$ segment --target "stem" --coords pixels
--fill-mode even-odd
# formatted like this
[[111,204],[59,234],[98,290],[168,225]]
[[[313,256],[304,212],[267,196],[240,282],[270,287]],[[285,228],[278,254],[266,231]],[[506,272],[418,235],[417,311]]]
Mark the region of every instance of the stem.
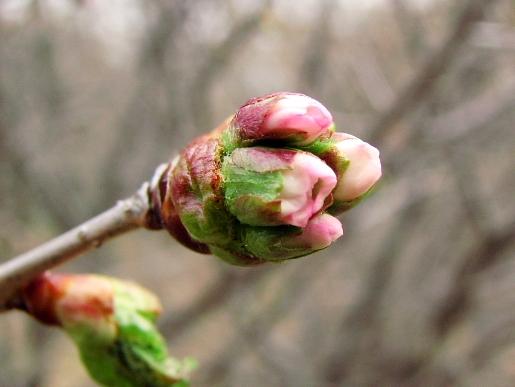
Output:
[[145,183],[135,194],[127,199],[119,201],[115,206],[61,235],[43,244],[0,265],[0,312],[22,306],[18,295],[21,288],[37,275],[70,259],[100,246],[103,242],[126,232],[145,225],[145,218],[149,210],[148,183]]

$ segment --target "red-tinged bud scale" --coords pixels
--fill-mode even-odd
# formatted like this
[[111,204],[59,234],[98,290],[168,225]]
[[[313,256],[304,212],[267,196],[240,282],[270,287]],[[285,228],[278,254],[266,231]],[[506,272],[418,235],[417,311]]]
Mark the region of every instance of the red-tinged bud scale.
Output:
[[212,253],[233,264],[242,265],[253,265],[269,261],[278,261],[304,256],[328,246],[343,234],[340,222],[332,216],[348,209],[359,202],[373,187],[381,175],[381,166],[377,149],[351,135],[333,132],[335,127],[331,113],[319,102],[302,94],[290,93],[275,93],[250,100],[212,132],[193,141],[165,171],[153,188],[154,218],[180,242],[198,252]]

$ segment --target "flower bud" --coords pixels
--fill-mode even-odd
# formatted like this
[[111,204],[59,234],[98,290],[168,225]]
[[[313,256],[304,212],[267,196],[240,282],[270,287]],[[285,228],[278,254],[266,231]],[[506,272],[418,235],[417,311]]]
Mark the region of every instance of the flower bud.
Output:
[[358,200],[372,188],[381,176],[381,166],[378,149],[363,141],[354,136],[342,133],[337,133],[334,137],[336,141],[335,145],[337,150],[348,162],[348,164],[334,191],[334,199],[338,202],[348,202]]
[[302,94],[281,92],[250,100],[237,111],[232,123],[233,136],[241,142],[249,144],[258,141],[280,141],[293,145],[305,145],[311,143],[317,139],[329,137],[334,128],[333,120],[329,111],[319,102]]
[[380,164],[377,150],[353,136],[335,133],[331,114],[319,102],[301,94],[287,93],[276,93],[250,100],[212,132],[192,142],[160,178],[152,194],[152,225],[161,224],[181,243],[199,252],[210,252],[232,264],[246,266],[300,257],[326,247],[343,234],[341,223],[326,213],[337,214],[357,203],[380,177]]
[[161,310],[160,304],[157,298],[147,290],[133,283],[95,275],[71,275],[44,273],[31,282],[24,290],[23,295],[27,311],[41,322],[62,327],[71,337],[77,345],[82,361],[92,377],[102,385],[136,387],[147,385],[167,387],[188,386],[183,376],[191,366],[191,361],[187,361],[183,364],[169,357],[164,340],[155,327],[155,321]]
[[294,150],[257,147],[236,149],[231,155],[225,158],[222,168],[222,174],[224,178],[225,196],[225,201],[229,210],[241,223],[258,226],[289,225],[305,227],[312,216],[320,211],[336,184],[336,176],[329,166],[312,154]]
[[266,256],[268,261],[280,261],[310,254],[316,251],[326,248],[343,234],[343,229],[339,220],[329,214],[323,213],[311,218],[305,228],[297,228],[289,226],[269,227],[246,227],[244,234],[244,241],[249,251],[256,256]]

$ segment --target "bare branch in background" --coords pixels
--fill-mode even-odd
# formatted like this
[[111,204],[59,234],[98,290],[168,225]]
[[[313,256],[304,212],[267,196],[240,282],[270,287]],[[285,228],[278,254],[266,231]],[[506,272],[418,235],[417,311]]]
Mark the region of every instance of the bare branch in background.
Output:
[[419,17],[413,9],[411,4],[405,0],[391,0],[391,8],[400,31],[400,37],[404,44],[406,53],[409,58],[412,65],[417,65],[427,47],[427,43],[425,38],[426,30],[423,18]]
[[479,188],[475,183],[475,179],[470,167],[471,160],[457,150],[446,148],[446,158],[450,167],[451,173],[454,179],[457,193],[461,197],[460,204],[462,205],[465,216],[464,217],[472,227],[476,236],[479,240],[483,240],[486,236],[491,227],[485,200],[479,192]]
[[274,372],[277,377],[281,378],[283,374],[280,364],[269,365],[272,360],[263,347],[266,337],[270,335],[274,327],[289,315],[292,309],[302,301],[303,293],[310,289],[310,284],[325,265],[318,265],[307,271],[299,268],[283,280],[284,284],[271,302],[245,318],[239,318],[240,322],[236,321],[236,332],[232,340],[226,343],[223,349],[209,365],[207,363],[204,378],[212,383],[223,382],[231,368],[242,354],[242,343],[248,349],[258,356],[266,367],[268,372]]
[[[376,325],[379,306],[383,298],[383,294],[389,283],[393,269],[403,248],[407,235],[414,232],[414,223],[420,221],[425,203],[425,199],[421,198],[405,207],[396,218],[396,225],[392,227],[387,236],[384,244],[380,248],[375,262],[366,281],[361,295],[342,323],[339,340],[335,341],[333,348],[321,365],[322,378],[328,385],[335,386],[340,385],[353,376],[352,369],[366,358],[370,352],[374,353],[374,337],[371,333]],[[352,335],[345,335],[345,332],[352,332]]]
[[159,323],[164,336],[172,340],[176,340],[185,332],[193,327],[202,318],[210,314],[214,311],[226,305],[229,299],[236,293],[238,289],[244,287],[246,288],[251,287],[258,281],[269,273],[269,268],[264,268],[251,271],[240,272],[231,270],[222,270],[218,277],[203,293],[197,300],[185,310],[178,313],[174,312],[162,317]]
[[427,60],[416,73],[413,78],[408,84],[400,93],[389,109],[379,116],[377,120],[372,126],[371,142],[375,144],[382,143],[386,137],[390,135],[394,130],[397,123],[409,112],[415,109],[433,90],[437,85],[438,78],[450,67],[457,56],[460,48],[466,41],[473,30],[474,24],[483,19],[487,9],[495,4],[495,0],[486,2],[482,0],[469,0],[460,14],[455,26],[443,43],[437,50],[429,55]]
[[357,48],[355,54],[350,57],[349,60],[360,84],[372,108],[377,111],[382,110],[394,100],[394,92],[377,59],[374,52],[370,48],[366,50]]
[[498,115],[510,109],[515,105],[515,101],[513,97],[515,94],[515,78],[501,81],[496,85],[490,89],[452,109],[435,117],[429,126],[426,136],[437,139],[441,143],[458,141],[478,130],[485,127]]
[[8,110],[8,106],[13,102],[7,99],[2,85],[0,85],[0,149],[4,165],[8,165],[11,171],[17,178],[15,182],[17,186],[16,190],[28,200],[35,200],[38,204],[50,217],[52,222],[57,226],[58,230],[66,230],[74,225],[74,220],[67,207],[54,198],[49,190],[42,182],[40,177],[31,170],[28,164],[29,156],[24,154],[22,150],[18,149],[17,144],[9,138],[9,134],[17,127],[16,119],[12,113]]
[[515,241],[515,223],[512,223],[495,232],[491,232],[479,245],[471,249],[463,260],[463,264],[455,274],[452,283],[455,285],[449,290],[447,298],[435,315],[435,324],[438,331],[441,335],[448,333],[450,329],[454,327],[459,319],[462,318],[468,306],[468,298],[476,275],[497,263],[503,256],[507,249],[511,247]]
[[325,78],[324,73],[328,58],[328,51],[331,41],[331,26],[332,18],[338,6],[333,0],[326,0],[322,2],[319,11],[319,15],[316,21],[316,25],[309,37],[305,53],[299,73],[299,77],[297,82],[301,87],[314,92],[321,92]]
[[[161,2],[156,3],[157,20],[152,25],[142,45],[138,60],[138,77],[133,88],[133,93],[128,101],[127,107],[121,115],[116,128],[117,137],[104,163],[104,175],[101,179],[101,188],[94,210],[98,211],[124,194],[127,188],[125,182],[127,175],[122,172],[129,159],[136,153],[142,152],[139,146],[143,139],[152,139],[151,130],[159,126],[160,113],[157,108],[159,97],[157,91],[166,84],[163,80],[167,79],[166,54],[176,34],[184,25],[189,8],[186,1],[178,0],[171,3]],[[163,156],[163,161],[172,154]]]
[[201,132],[217,124],[217,122],[213,122],[210,93],[212,85],[237,55],[242,46],[250,40],[253,34],[257,32],[266,14],[270,9],[272,2],[271,0],[264,0],[258,10],[236,22],[230,30],[226,38],[218,45],[211,49],[205,62],[201,67],[192,83],[190,93],[190,106],[192,107],[194,123],[197,129]]

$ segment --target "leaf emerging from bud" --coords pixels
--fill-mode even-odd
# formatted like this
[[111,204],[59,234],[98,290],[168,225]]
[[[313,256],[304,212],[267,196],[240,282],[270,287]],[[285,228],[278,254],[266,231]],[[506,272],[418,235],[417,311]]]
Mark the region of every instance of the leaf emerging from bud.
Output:
[[155,321],[161,310],[161,305],[154,294],[134,283],[96,275],[70,275],[46,273],[33,280],[24,290],[24,299],[27,311],[41,322],[62,327],[71,337],[77,345],[82,361],[93,378],[102,385],[116,387],[136,387],[145,386],[168,387],[181,387],[188,386],[185,376],[192,369],[193,362],[190,358],[182,362],[169,357],[165,341],[155,327]]

